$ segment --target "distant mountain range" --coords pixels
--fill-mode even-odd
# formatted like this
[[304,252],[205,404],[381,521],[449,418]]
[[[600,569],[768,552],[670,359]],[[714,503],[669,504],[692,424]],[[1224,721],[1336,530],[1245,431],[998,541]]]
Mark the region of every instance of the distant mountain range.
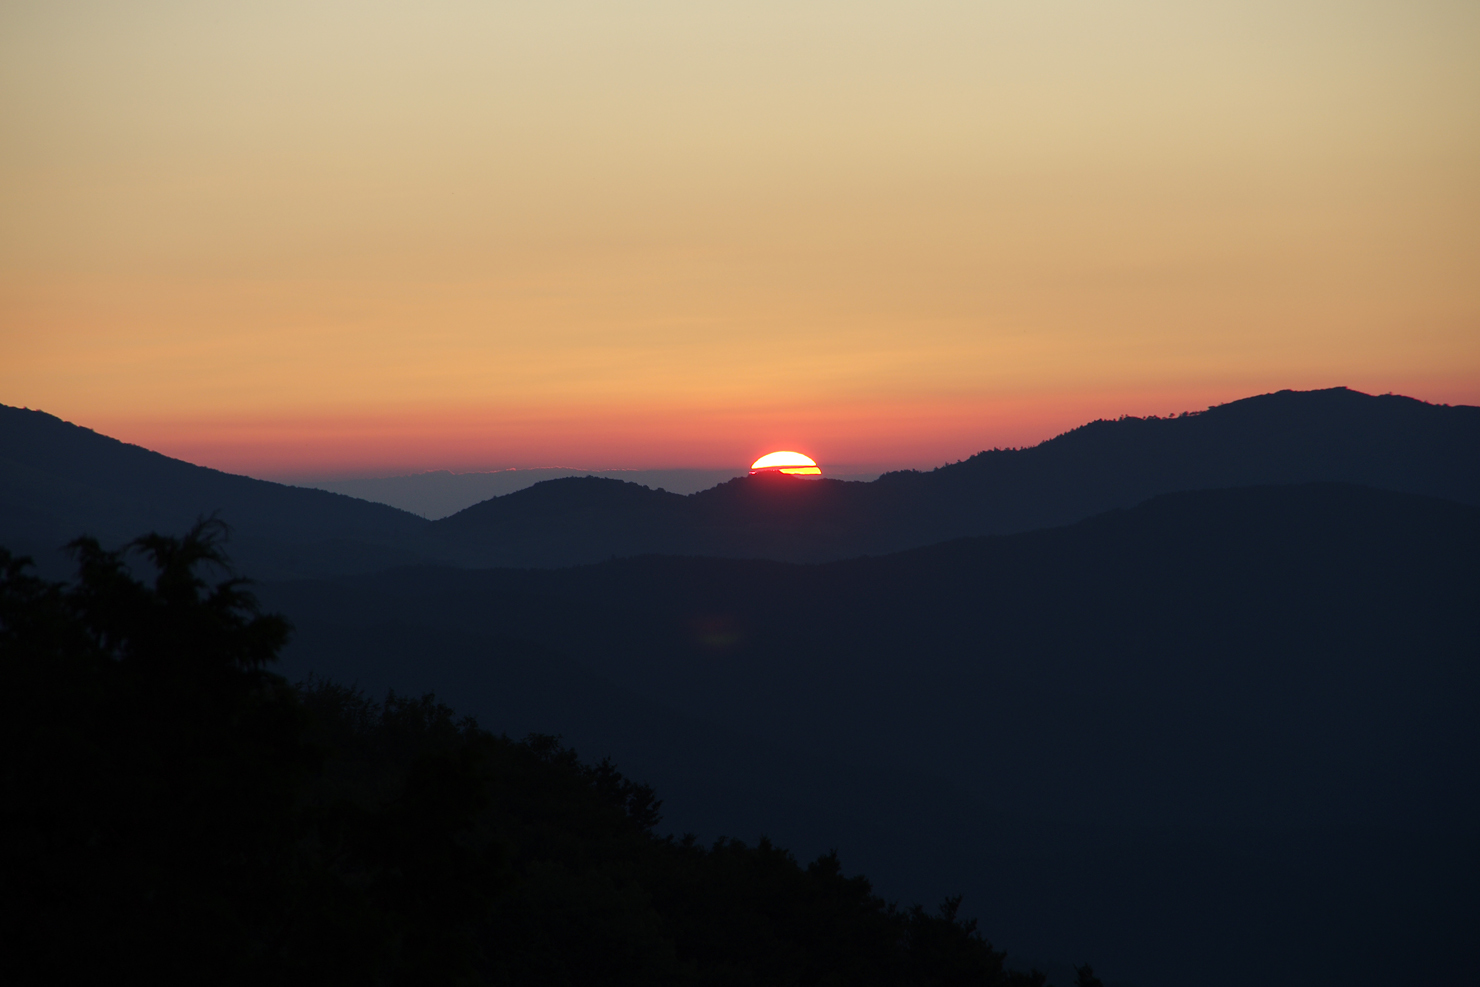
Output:
[[812,562],[891,552],[963,536],[1010,533],[1071,522],[1164,493],[1234,486],[1332,481],[1356,483],[1480,505],[1480,408],[1435,406],[1404,397],[1371,396],[1341,388],[1314,392],[1282,392],[1241,400],[1188,416],[1094,422],[1028,449],[988,451],[932,471],[888,473],[871,483],[803,480],[779,476],[744,477],[685,498],[611,480],[563,478],[468,508],[429,527],[425,540],[437,557],[472,565],[531,566],[568,565],[648,553],[760,558]]
[[180,530],[198,515],[220,512],[236,529],[234,552],[263,577],[371,571],[401,562],[434,561],[473,566],[562,566],[651,553],[820,561],[891,552],[964,536],[1010,533],[1071,522],[1164,493],[1232,486],[1330,481],[1361,484],[1480,505],[1480,407],[1434,405],[1399,396],[1374,396],[1341,389],[1262,395],[1175,418],[1131,418],[1094,422],[1028,449],[989,451],[932,471],[889,473],[870,483],[745,476],[687,496],[608,478],[562,478],[488,500],[436,522],[348,497],[245,478],[197,467],[98,435],[40,412],[0,406],[0,540],[43,555],[84,530],[118,541],[146,529]]
[[1026,963],[1092,960],[1112,986],[1462,982],[1480,941],[1480,410],[1335,389],[1262,395],[1186,416],[1095,422],[1028,449],[989,451],[933,471],[889,473],[870,483],[746,476],[685,496],[606,478],[557,478],[435,520],[339,494],[284,486],[193,466],[30,410],[0,407],[0,542],[62,572],[61,544],[85,532],[115,545],[151,529],[177,533],[212,512],[234,525],[231,554],[297,628],[283,671],[411,692],[429,690],[498,731],[561,733],[587,756],[614,755],[624,772],[657,785],[671,826],[708,836],[769,834],[804,856],[835,848],[888,895],[926,901],[960,891],[988,934]]

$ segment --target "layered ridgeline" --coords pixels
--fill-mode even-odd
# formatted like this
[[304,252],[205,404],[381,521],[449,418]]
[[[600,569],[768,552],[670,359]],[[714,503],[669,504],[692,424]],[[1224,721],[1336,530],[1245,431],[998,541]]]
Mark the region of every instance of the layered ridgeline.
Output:
[[268,588],[270,599],[300,626],[288,666],[372,685],[429,688],[490,721],[540,727],[619,760],[667,792],[674,824],[706,834],[771,835],[807,853],[835,847],[898,894],[948,887],[1010,948],[1041,958],[1093,957],[1106,972],[1142,985],[1365,983],[1463,980],[1480,917],[1480,571],[1480,509],[1450,501],[1333,483],[1178,493],[1058,529],[954,541],[890,556],[817,565],[652,556],[547,572],[426,568]]
[[427,524],[422,518],[394,508],[330,492],[293,487],[204,468],[99,434],[42,412],[0,405],[0,545],[35,557],[48,571],[59,574],[70,568],[57,549],[82,533],[98,537],[105,544],[119,544],[146,531],[183,532],[204,515],[218,514],[232,523],[234,557],[257,576],[359,571],[422,558],[405,544]]
[[429,527],[427,538],[437,556],[473,565],[538,566],[578,564],[647,553],[745,557],[810,562],[886,553],[962,536],[1011,533],[1064,524],[1170,492],[1236,486],[1327,481],[1347,482],[1480,504],[1480,408],[1437,406],[1399,396],[1374,396],[1338,389],[1261,395],[1182,417],[1097,421],[1028,449],[988,451],[929,472],[897,472],[866,483],[765,476],[740,478],[685,498],[613,480],[575,478],[551,481],[468,508]]
[[353,498],[239,477],[195,466],[113,440],[39,412],[0,407],[0,541],[42,556],[83,530],[117,541],[145,530],[181,530],[199,516],[219,512],[235,526],[233,552],[262,576],[367,571],[414,559],[477,566],[562,566],[651,553],[820,561],[891,552],[963,536],[1008,533],[1075,521],[1165,492],[1246,485],[1338,480],[1480,504],[1480,410],[1334,389],[1261,395],[1187,416],[1095,422],[1028,449],[991,451],[926,473],[891,473],[869,483],[770,477],[740,478],[687,497],[602,477],[553,480],[489,500],[436,522]]

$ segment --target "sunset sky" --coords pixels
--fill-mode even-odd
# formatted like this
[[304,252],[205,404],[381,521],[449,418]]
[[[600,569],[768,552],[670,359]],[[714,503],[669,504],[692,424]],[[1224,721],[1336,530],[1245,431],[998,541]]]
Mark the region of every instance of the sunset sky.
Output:
[[0,403],[28,406],[205,465],[277,478],[532,466],[741,468],[771,449],[799,449],[826,465],[932,466],[989,447],[1031,443],[1095,417],[1182,411],[1274,389],[1337,386],[1480,404],[1480,4],[1470,0],[978,2],[594,2],[85,2],[9,0],[0,15]]

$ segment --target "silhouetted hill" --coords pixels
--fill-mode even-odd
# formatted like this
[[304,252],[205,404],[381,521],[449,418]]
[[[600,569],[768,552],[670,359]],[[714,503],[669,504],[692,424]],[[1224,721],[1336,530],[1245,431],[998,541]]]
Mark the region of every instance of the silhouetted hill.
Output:
[[435,523],[366,501],[208,470],[122,443],[38,412],[0,406],[0,539],[43,558],[82,530],[116,542],[148,529],[175,530],[218,509],[236,528],[232,551],[262,576],[363,571],[420,560],[479,566],[562,566],[651,553],[821,561],[892,552],[963,536],[1008,533],[1061,524],[1177,490],[1338,480],[1480,504],[1480,410],[1337,389],[1263,395],[1182,417],[1095,422],[1029,449],[991,451],[930,472],[889,473],[870,483],[768,476],[739,478],[687,497],[596,476],[554,480],[483,502]]
[[83,533],[97,535],[104,543],[120,543],[146,530],[175,531],[187,529],[198,517],[218,511],[234,527],[233,552],[240,561],[262,576],[378,568],[417,557],[398,545],[427,522],[406,512],[338,494],[282,485],[192,465],[63,421],[46,413],[0,405],[0,543],[48,561],[61,545]]
[[[1063,528],[951,542],[895,555],[805,566],[754,560],[642,557],[559,571],[416,569],[269,588],[271,600],[309,631],[291,663],[343,672],[365,655],[375,680],[413,689],[434,675],[445,698],[474,711],[521,705],[487,664],[509,638],[532,641],[579,663],[540,692],[556,728],[577,731],[600,705],[603,683],[618,714],[671,738],[664,744],[617,730],[623,764],[670,792],[671,803],[718,804],[732,772],[759,817],[786,819],[793,845],[826,839],[885,882],[952,878],[1009,946],[1066,958],[1086,954],[1142,984],[1371,983],[1462,974],[1479,925],[1480,819],[1480,508],[1350,485],[1316,484],[1176,493]],[[1000,902],[1002,874],[1051,873],[1055,895]],[[727,824],[700,809],[687,819],[700,830]],[[850,777],[851,801],[832,792],[836,777]],[[326,642],[353,632],[356,645],[336,650]],[[790,767],[777,769],[777,751],[797,752]],[[1199,967],[1195,957],[1219,956],[1217,971]],[[727,749],[711,760],[689,752]]]
[[[682,494],[694,493],[745,474],[745,469],[591,470],[552,467],[507,469],[493,472],[455,473],[443,470],[396,476],[304,481],[300,484],[397,507],[430,519],[440,519],[494,497],[504,496],[551,479],[592,475],[625,481]],[[870,475],[859,475],[850,478],[872,480],[880,474],[876,471]]]
[[427,528],[428,554],[473,565],[561,566],[645,553],[764,558],[803,562],[882,554],[963,536],[1010,533],[1063,524],[1169,492],[1237,486],[1324,481],[1347,482],[1480,504],[1480,408],[1433,405],[1402,396],[1373,396],[1338,388],[1311,392],[1286,391],[1254,397],[1185,416],[1094,422],[1031,448],[989,451],[927,473],[890,473],[870,483],[799,479],[775,475],[738,478],[687,498],[596,477],[560,479],[476,505]]

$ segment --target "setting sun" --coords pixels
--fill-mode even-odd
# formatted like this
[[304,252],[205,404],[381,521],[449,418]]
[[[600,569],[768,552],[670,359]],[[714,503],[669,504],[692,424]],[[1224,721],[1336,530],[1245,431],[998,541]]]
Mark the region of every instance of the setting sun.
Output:
[[793,451],[778,451],[766,455],[755,461],[750,468],[750,474],[777,472],[790,475],[803,475],[820,476],[821,472],[814,460],[809,457]]

